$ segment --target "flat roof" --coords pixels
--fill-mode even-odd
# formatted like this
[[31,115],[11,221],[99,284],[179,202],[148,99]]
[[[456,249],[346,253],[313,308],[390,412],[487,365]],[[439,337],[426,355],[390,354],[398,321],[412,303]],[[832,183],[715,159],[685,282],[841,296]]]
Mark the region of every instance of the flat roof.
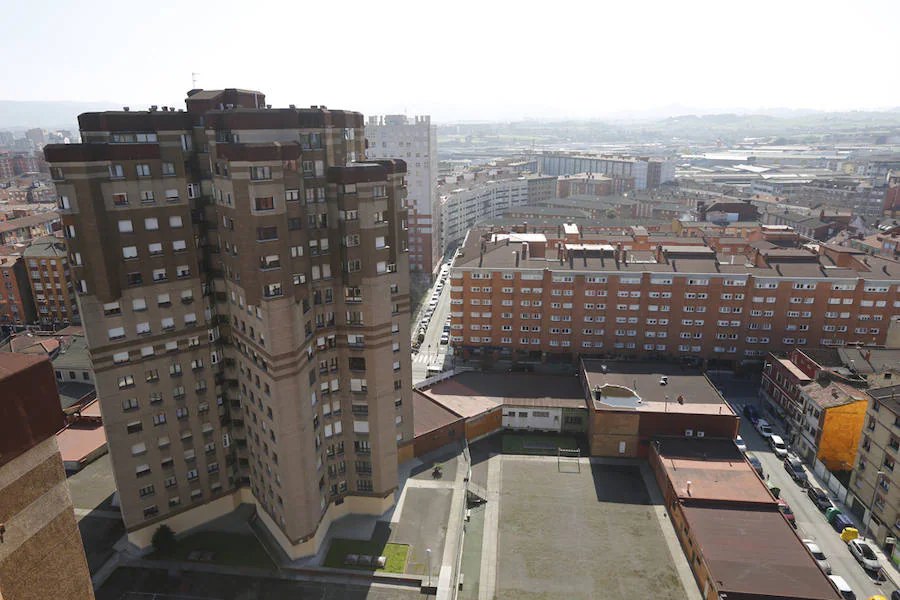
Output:
[[442,406],[417,390],[413,390],[413,406],[414,436],[418,437],[456,422],[460,421],[461,417]]
[[805,386],[801,387],[801,392],[820,408],[826,409],[840,406],[860,401],[867,401],[866,392],[842,383],[831,381],[825,387],[816,382],[813,382]]
[[[735,414],[709,380],[700,370],[679,364],[650,361],[609,361],[597,359],[583,359],[582,363],[588,389],[592,391],[594,408],[598,410],[623,410],[647,412],[665,412],[695,414]],[[661,383],[663,376],[667,377],[665,385]]]
[[69,426],[59,432],[56,436],[63,462],[80,462],[107,443],[106,433],[102,424],[83,423]]
[[779,363],[795,377],[799,380],[808,382],[812,379],[808,376],[788,358],[775,357],[775,360]]
[[769,510],[738,508],[683,506],[682,510],[692,535],[702,552],[712,579],[718,582],[719,591],[732,597],[825,600],[841,600],[840,596],[776,507]]
[[420,390],[426,396],[452,412],[466,418],[470,418],[504,405],[511,406],[586,408],[586,402],[580,378],[572,376],[550,375],[530,373],[497,373],[463,372],[435,384],[428,388]]
[[775,505],[776,501],[743,455],[731,440],[695,439],[681,438],[655,440],[656,448],[660,456],[660,462],[679,499],[686,504],[693,504],[714,502],[739,503],[750,505]]

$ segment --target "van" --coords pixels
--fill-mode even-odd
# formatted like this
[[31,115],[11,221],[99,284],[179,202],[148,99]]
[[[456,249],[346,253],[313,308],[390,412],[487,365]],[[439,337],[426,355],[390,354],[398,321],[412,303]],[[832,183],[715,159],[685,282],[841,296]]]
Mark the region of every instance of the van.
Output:
[[785,458],[788,454],[788,450],[786,445],[783,440],[779,435],[774,434],[769,437],[769,442],[773,450],[777,457],[781,458]]
[[429,365],[427,368],[427,376],[429,377],[441,374],[443,371],[443,367],[440,365]]
[[841,595],[846,600],[856,600],[856,596],[855,594],[845,580],[841,576],[835,575],[829,575],[828,577],[837,588]]

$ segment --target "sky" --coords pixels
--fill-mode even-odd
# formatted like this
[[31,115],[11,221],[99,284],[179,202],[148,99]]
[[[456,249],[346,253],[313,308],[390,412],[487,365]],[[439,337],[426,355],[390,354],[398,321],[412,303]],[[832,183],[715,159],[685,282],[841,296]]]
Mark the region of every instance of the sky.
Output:
[[0,54],[12,58],[0,89],[0,100],[36,100],[108,102],[142,108],[151,104],[181,106],[195,72],[199,88],[241,87],[263,91],[272,106],[317,105],[375,113],[431,114],[438,122],[462,120],[516,120],[524,118],[598,118],[647,114],[795,108],[822,110],[877,109],[900,107],[900,80],[894,71],[900,50],[895,43],[900,4],[897,0],[844,2],[794,0],[714,1],[685,0],[512,2],[458,0],[438,2],[277,1],[115,0],[5,2]]

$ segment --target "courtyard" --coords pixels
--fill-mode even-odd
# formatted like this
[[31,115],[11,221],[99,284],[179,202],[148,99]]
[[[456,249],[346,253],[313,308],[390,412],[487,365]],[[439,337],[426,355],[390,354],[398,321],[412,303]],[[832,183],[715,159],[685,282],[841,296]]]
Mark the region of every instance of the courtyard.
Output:
[[[502,459],[497,556],[497,597],[503,599],[602,598],[611,600],[641,598],[660,600],[679,600],[689,597],[676,569],[638,464],[605,464],[582,459],[580,471],[573,469],[560,471],[555,457],[521,457],[504,455]],[[692,578],[686,584],[697,590]]]

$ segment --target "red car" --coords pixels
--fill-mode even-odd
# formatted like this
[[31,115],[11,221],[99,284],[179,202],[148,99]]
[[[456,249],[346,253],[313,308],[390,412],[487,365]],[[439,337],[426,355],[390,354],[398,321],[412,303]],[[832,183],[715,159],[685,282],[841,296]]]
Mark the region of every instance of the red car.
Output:
[[783,499],[779,498],[777,501],[781,512],[792,526],[796,529],[797,525],[796,524],[795,517],[788,503]]

